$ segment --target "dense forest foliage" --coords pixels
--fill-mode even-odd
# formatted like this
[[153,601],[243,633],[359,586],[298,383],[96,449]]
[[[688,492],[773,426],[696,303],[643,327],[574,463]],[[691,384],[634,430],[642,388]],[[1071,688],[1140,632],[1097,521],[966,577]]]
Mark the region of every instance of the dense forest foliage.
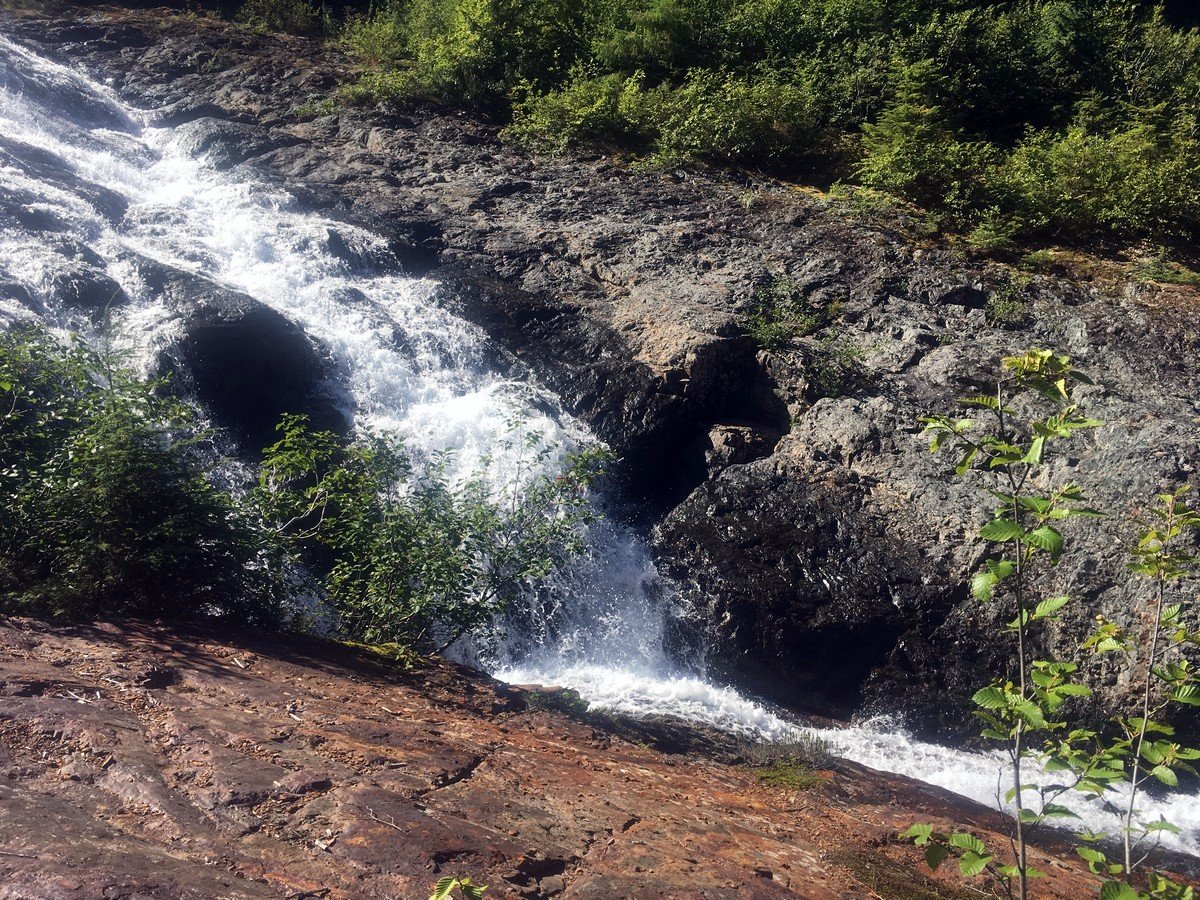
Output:
[[366,71],[350,95],[368,99],[407,97],[465,104],[507,120],[510,135],[544,149],[596,146],[670,163],[697,161],[755,168],[810,183],[849,182],[892,194],[920,205],[985,249],[1000,248],[1015,240],[1187,242],[1200,226],[1200,36],[1186,7],[1120,0],[534,0],[386,0],[364,14],[349,16],[339,38]]

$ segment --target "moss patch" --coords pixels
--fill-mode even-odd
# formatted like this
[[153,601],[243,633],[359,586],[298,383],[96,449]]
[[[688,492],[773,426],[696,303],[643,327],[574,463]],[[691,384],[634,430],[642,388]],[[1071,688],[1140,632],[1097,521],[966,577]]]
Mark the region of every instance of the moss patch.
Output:
[[823,784],[824,780],[821,776],[802,764],[792,762],[780,761],[774,763],[769,766],[756,769],[755,773],[759,781],[768,786],[798,790],[807,790]]

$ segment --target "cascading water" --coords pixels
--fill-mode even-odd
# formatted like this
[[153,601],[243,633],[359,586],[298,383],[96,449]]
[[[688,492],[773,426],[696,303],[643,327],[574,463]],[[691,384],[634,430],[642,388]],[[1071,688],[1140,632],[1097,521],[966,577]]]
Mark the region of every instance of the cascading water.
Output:
[[[147,367],[176,336],[181,324],[131,261],[144,257],[250,295],[300,325],[332,357],[342,400],[359,425],[398,432],[415,454],[452,450],[455,472],[469,474],[485,463],[495,479],[516,478],[522,462],[509,444],[513,419],[566,449],[590,441],[589,434],[537,386],[504,378],[489,366],[487,339],[477,330],[435,303],[436,283],[404,276],[388,257],[385,241],[305,211],[285,192],[249,178],[220,174],[182,151],[178,132],[151,128],[103,87],[0,38],[0,212],[5,220],[0,242],[0,323],[39,316],[58,329],[87,329],[88,322],[54,300],[53,277],[66,252],[91,254],[129,299],[114,312],[116,333]],[[596,706],[637,714],[668,713],[758,738],[794,737],[798,727],[761,705],[669,661],[662,645],[666,622],[677,606],[639,538],[610,522],[591,528],[585,558],[553,588],[530,602],[498,642],[463,651],[503,680],[572,686]],[[923,744],[882,723],[819,732],[839,754],[879,769],[904,774],[992,804],[1001,758]],[[1164,816],[1184,829],[1166,843],[1200,854],[1200,798],[1143,802],[1146,817]],[[1083,827],[1099,826],[1101,812],[1078,801]],[[346,260],[345,246],[353,247],[357,265]]]

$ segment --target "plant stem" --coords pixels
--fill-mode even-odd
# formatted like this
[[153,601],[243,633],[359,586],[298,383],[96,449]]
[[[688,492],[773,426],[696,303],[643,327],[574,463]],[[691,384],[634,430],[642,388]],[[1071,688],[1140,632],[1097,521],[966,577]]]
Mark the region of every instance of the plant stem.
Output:
[[[1016,812],[1016,835],[1018,882],[1020,900],[1027,900],[1027,846],[1023,818],[1022,764],[1023,742],[1025,724],[1023,719],[1018,717],[1014,733],[1012,759]],[[1026,629],[1025,600],[1023,587],[1024,571],[1024,542],[1019,537],[1015,543],[1014,589],[1016,602],[1018,669],[1020,696],[1022,701],[1027,700],[1026,657]],[[1010,487],[1012,518],[1018,526],[1022,526],[1022,508],[1017,497],[1030,471],[1027,464],[1019,483],[1011,468],[1005,467],[1005,473]],[[1002,440],[1008,441],[1009,437],[1004,412],[1004,382],[997,383],[996,398],[997,402],[996,413],[999,425],[998,432]]]
[[[1131,837],[1131,832],[1139,781],[1141,755],[1147,732],[1153,677],[1153,671],[1162,624],[1162,612],[1165,593],[1165,579],[1161,571],[1155,576],[1157,582],[1150,647],[1145,669],[1145,681],[1142,697],[1141,721],[1133,751],[1133,764],[1130,795],[1124,818],[1123,846],[1126,883],[1132,884],[1134,868],[1132,857],[1133,843]],[[1172,500],[1167,516],[1165,533],[1170,536],[1175,523],[1174,503]]]

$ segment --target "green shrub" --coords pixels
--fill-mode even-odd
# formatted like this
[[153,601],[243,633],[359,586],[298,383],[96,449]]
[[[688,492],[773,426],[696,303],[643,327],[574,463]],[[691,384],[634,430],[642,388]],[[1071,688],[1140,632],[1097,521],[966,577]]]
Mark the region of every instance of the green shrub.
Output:
[[314,31],[321,22],[321,15],[309,0],[246,0],[237,13],[238,21],[262,30],[302,34]]
[[459,486],[448,481],[442,460],[415,466],[394,437],[368,435],[349,442],[330,432],[312,432],[299,417],[284,417],[280,441],[267,449],[256,488],[238,495],[218,487],[205,470],[215,462],[193,407],[170,397],[165,382],[143,380],[80,344],[64,347],[44,331],[23,329],[0,335],[0,613],[64,619],[211,615],[242,622],[278,624],[298,597],[323,596],[338,619],[340,636],[406,661],[414,648],[438,649],[493,618],[518,596],[551,576],[583,549],[583,528],[596,517],[587,492],[609,455],[594,448],[551,462],[555,449],[530,436],[517,449],[524,471],[539,472],[520,483],[491,484],[480,475]]
[[814,398],[846,396],[869,384],[876,375],[864,365],[865,350],[837,333],[828,335],[805,349],[805,373],[810,385],[809,392]]
[[560,152],[572,147],[584,145],[617,146],[645,146],[650,138],[639,129],[637,110],[641,103],[641,76],[636,74],[629,77],[614,74],[596,78],[577,78],[570,81],[563,89],[542,94],[531,94],[515,109],[513,122],[506,131],[508,135],[529,145]]
[[999,160],[998,150],[987,142],[964,140],[953,128],[942,107],[929,104],[928,97],[939,89],[930,85],[939,79],[931,62],[926,61],[907,68],[899,77],[898,94],[874,123],[865,127],[857,175],[864,185],[898,194],[927,207],[946,210],[953,218],[980,206],[988,199],[986,190],[989,174]]
[[191,408],[166,396],[163,382],[144,382],[80,345],[63,347],[42,330],[20,330],[0,335],[0,487],[0,611],[56,619],[135,616],[185,617],[203,612],[256,623],[277,618],[281,588],[267,569],[269,542],[229,492],[217,488],[204,471],[208,459],[202,451],[207,436]]
[[1079,241],[1102,237],[1187,241],[1200,226],[1196,124],[1200,117],[1200,33],[1167,24],[1153,5],[1114,0],[1039,0],[1020,3],[851,0],[395,0],[347,26],[343,42],[366,68],[355,97],[408,96],[471,104],[512,121],[510,135],[555,151],[588,144],[629,149],[669,165],[697,161],[767,168],[789,177],[832,181],[851,179],[921,206],[984,251],[1004,250],[1023,240],[1054,236]]
[[337,41],[347,53],[368,68],[376,69],[399,65],[408,55],[407,33],[403,16],[403,7],[392,2],[373,8],[368,14],[349,17],[342,29]]
[[1038,133],[1021,142],[1007,161],[1000,176],[1002,189],[1033,230],[1066,237],[1111,234],[1123,237],[1153,235],[1166,236],[1190,233],[1200,221],[1200,149],[1193,139],[1151,124],[1139,124],[1107,134],[1097,133],[1079,124],[1062,133]]
[[1171,261],[1165,248],[1160,248],[1153,256],[1138,266],[1135,271],[1138,278],[1143,281],[1195,287],[1200,287],[1200,273],[1180,264]]
[[837,313],[836,305],[821,306],[813,303],[792,280],[784,277],[774,277],[757,288],[744,318],[747,333],[761,348],[778,351],[789,346],[798,338],[810,335],[828,323]]
[[825,781],[821,776],[800,763],[779,761],[755,771],[759,781],[768,786],[793,790],[808,790],[821,785]]
[[1028,277],[1018,277],[1004,280],[994,288],[986,303],[987,320],[990,325],[1006,328],[1017,328],[1028,324],[1030,320],[1029,302],[1025,295],[1029,282]]
[[[369,643],[444,649],[465,633],[488,622],[530,586],[548,577],[582,550],[582,528],[596,516],[585,491],[600,473],[608,453],[595,449],[568,456],[562,467],[533,477],[525,484],[491,485],[481,475],[460,486],[449,483],[438,461],[415,467],[395,437],[371,434],[347,445],[331,432],[312,432],[301,417],[286,417],[280,426],[281,440],[266,450],[255,501],[267,521],[276,523],[298,559],[331,559],[321,585],[346,637]],[[554,449],[529,442],[525,451],[544,461]]]

